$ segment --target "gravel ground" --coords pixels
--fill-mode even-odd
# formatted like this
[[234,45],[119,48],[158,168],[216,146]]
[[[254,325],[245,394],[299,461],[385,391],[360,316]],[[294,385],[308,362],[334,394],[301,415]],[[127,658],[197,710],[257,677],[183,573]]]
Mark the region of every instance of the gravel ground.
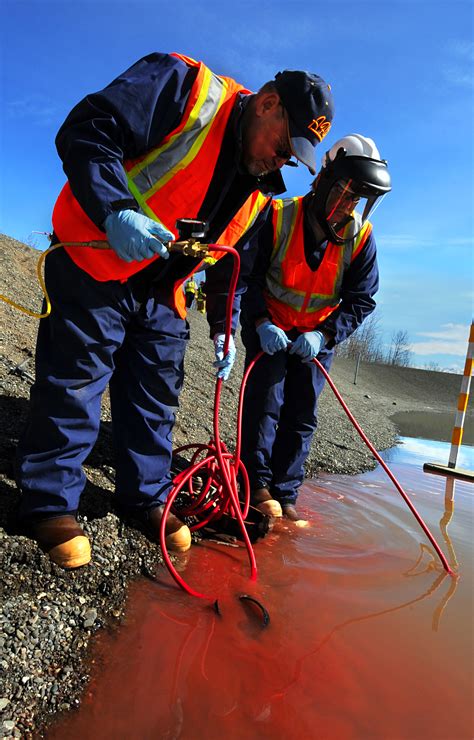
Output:
[[[96,447],[86,464],[88,483],[81,502],[80,519],[93,545],[93,562],[85,568],[67,573],[50,562],[33,541],[16,533],[15,512],[19,497],[12,477],[12,460],[17,440],[26,419],[29,391],[34,374],[34,349],[37,321],[3,304],[0,310],[0,376],[3,425],[0,434],[0,593],[0,736],[23,738],[42,737],[50,717],[78,706],[88,677],[88,653],[92,635],[101,628],[113,629],[123,617],[128,581],[143,576],[152,578],[162,562],[159,550],[139,532],[120,522],[113,512],[113,461],[109,442],[110,420],[107,398],[103,399],[102,429]],[[362,364],[354,385],[354,362],[336,359],[331,376],[378,451],[394,445],[397,431],[389,416],[398,411],[453,411],[460,386],[460,377],[426,371]],[[212,433],[212,413],[214,378],[211,364],[213,355],[205,318],[193,311],[190,316],[192,338],[186,357],[186,380],[175,430],[175,446],[208,440]],[[374,461],[335,400],[329,388],[325,388],[320,403],[320,426],[307,463],[307,477],[315,477],[321,471],[355,474],[374,467]],[[41,303],[35,269],[38,252],[6,236],[0,236],[1,293],[37,311]],[[232,377],[224,386],[221,437],[232,450],[235,442],[235,418],[243,358],[242,345],[237,337],[239,353]]]

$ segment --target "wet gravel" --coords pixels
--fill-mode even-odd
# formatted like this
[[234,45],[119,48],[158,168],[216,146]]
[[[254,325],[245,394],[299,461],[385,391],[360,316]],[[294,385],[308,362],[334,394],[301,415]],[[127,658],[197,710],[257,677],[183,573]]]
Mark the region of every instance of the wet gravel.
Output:
[[[128,582],[139,577],[155,578],[163,567],[159,548],[134,529],[120,521],[114,513],[114,471],[110,440],[110,417],[107,398],[103,400],[102,429],[96,446],[85,466],[88,482],[81,501],[80,520],[92,542],[93,560],[87,567],[67,573],[50,562],[33,541],[17,533],[15,515],[19,497],[13,479],[12,460],[17,440],[26,419],[29,390],[34,374],[34,348],[37,322],[4,304],[0,305],[0,386],[1,390],[0,485],[0,736],[23,738],[43,737],[49,719],[78,706],[87,680],[92,636],[100,629],[116,629],[125,612]],[[398,411],[454,408],[460,382],[459,376],[363,364],[354,385],[354,362],[337,360],[331,376],[378,451],[394,444],[397,431],[389,416]],[[186,357],[186,380],[175,430],[175,446],[208,440],[212,434],[212,413],[214,389],[213,354],[205,318],[193,311],[190,316],[192,338]],[[320,426],[308,459],[307,476],[316,476],[319,471],[357,473],[374,467],[374,461],[327,387],[320,401]],[[38,253],[17,241],[0,235],[2,292],[18,302],[38,310],[41,296],[34,271]],[[233,375],[224,388],[220,436],[232,450],[235,440],[235,421],[243,358],[242,344],[236,339],[240,350]]]

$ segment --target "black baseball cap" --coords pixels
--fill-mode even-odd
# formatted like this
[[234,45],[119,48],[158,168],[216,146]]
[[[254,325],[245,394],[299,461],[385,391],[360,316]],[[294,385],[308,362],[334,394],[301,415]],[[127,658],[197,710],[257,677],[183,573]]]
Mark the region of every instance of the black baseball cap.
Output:
[[334,113],[334,104],[330,86],[318,75],[303,71],[285,70],[276,74],[274,83],[288,116],[289,138],[293,155],[300,161],[307,166],[312,175],[316,174],[315,146],[326,136],[330,128]]

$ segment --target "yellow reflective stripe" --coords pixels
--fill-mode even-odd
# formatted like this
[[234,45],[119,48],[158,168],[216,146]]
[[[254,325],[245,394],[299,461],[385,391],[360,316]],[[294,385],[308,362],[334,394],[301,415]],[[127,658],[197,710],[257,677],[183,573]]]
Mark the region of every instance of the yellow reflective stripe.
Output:
[[354,254],[358,248],[361,242],[365,237],[366,233],[369,228],[371,228],[371,224],[368,220],[364,225],[361,230],[357,236],[354,240],[352,251],[352,254]]
[[151,218],[163,226],[165,226],[162,221],[152,208],[148,206],[142,195],[133,183],[129,181],[128,186],[130,191],[135,198],[144,214]]
[[290,199],[274,199],[274,205],[277,209],[274,239],[274,245],[271,258],[271,264],[266,276],[266,285],[269,292],[274,298],[297,311],[301,311],[303,306],[306,293],[290,287],[283,285],[282,266],[289,246],[292,241],[302,200],[298,196]]
[[322,295],[320,296],[315,295],[314,299],[306,308],[305,312],[309,314],[314,313],[324,308],[332,306],[336,307],[341,302],[336,299],[334,295],[328,296]]
[[279,253],[279,259],[280,263],[284,260],[288,247],[292,239],[299,210],[298,205],[299,197],[294,197],[290,199],[278,200],[274,201],[278,209],[277,216],[277,221],[276,232],[274,240],[274,251]]
[[134,179],[138,173],[139,173],[155,160],[158,156],[162,155],[165,151],[173,145],[176,140],[184,133],[190,130],[199,116],[199,112],[207,96],[212,76],[212,72],[207,68],[205,68],[202,86],[197,99],[190,113],[187,121],[184,127],[178,131],[175,135],[171,137],[165,145],[158,148],[152,149],[150,153],[142,160],[135,165],[132,169],[128,171],[127,175],[129,179]]
[[280,199],[275,199],[273,203],[273,207],[275,208],[277,216],[275,231],[274,235],[272,252],[271,257],[272,260],[278,252],[280,245],[280,237],[282,229],[283,215],[283,211],[284,201]]
[[[351,254],[354,254],[365,237],[367,230],[371,227],[370,222],[366,222],[358,234],[352,242],[347,242],[340,246],[339,258],[332,293],[326,294],[312,293],[306,309],[308,313],[313,313],[328,306],[337,306],[340,301],[339,297],[340,287],[342,283],[344,263],[348,266]],[[357,228],[357,224],[351,222],[345,228],[343,234],[343,238],[348,238],[352,229]]]
[[305,295],[306,295],[304,291],[299,291],[293,288],[284,287],[269,273],[267,273],[266,280],[266,286],[272,296],[273,297],[298,311],[301,311],[304,301]]
[[[205,126],[196,138],[196,140],[186,156],[181,159],[175,166],[153,185],[142,197],[148,200],[153,195],[160,189],[169,182],[178,170],[183,169],[196,157],[210,131],[210,126]],[[222,105],[226,92],[226,86],[223,86],[222,91],[215,115],[216,115]]]
[[264,196],[262,193],[258,192],[257,197],[251,211],[246,225],[245,230],[246,231],[251,227],[265,206],[268,200],[268,196]]

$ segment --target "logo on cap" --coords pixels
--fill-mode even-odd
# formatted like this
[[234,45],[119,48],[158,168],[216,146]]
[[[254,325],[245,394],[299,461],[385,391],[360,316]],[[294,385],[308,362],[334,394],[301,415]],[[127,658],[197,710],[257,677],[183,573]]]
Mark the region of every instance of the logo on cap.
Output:
[[331,123],[327,120],[325,116],[320,116],[316,119],[312,119],[314,120],[308,125],[308,129],[313,132],[320,142],[327,134],[331,127]]

